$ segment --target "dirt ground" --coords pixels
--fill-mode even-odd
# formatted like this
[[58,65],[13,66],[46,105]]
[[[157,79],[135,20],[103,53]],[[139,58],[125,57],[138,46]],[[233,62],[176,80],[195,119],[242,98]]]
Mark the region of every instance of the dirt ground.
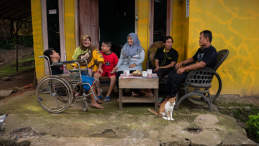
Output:
[[[1,67],[14,61],[15,61],[15,50],[0,50],[0,67]],[[33,54],[33,47],[23,47],[19,46],[18,49],[18,58],[19,60],[24,58],[32,54]]]
[[0,80],[0,91],[1,89],[4,90],[10,89],[13,90],[18,90],[25,86],[26,86],[33,83],[35,70],[33,69],[28,71],[27,71],[10,77],[10,81],[6,81]]
[[[9,78],[11,79],[10,81],[6,81],[0,80],[0,90],[7,89],[18,90],[25,86],[29,86],[28,85],[33,83],[34,77],[34,73],[35,73],[34,69],[32,69],[25,72],[14,75]],[[15,50],[0,50],[0,67],[4,66],[10,63],[15,61]],[[32,54],[33,52],[33,47],[23,47],[19,46],[18,49],[18,58],[19,60],[24,58]]]

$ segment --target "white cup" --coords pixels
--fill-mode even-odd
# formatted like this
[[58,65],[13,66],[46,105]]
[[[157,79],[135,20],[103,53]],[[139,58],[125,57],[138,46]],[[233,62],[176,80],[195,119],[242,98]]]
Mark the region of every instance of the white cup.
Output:
[[151,77],[152,75],[152,69],[147,69],[147,76]]
[[142,77],[147,77],[147,71],[143,71],[142,73]]
[[127,76],[129,76],[130,71],[128,70],[124,70],[124,74]]

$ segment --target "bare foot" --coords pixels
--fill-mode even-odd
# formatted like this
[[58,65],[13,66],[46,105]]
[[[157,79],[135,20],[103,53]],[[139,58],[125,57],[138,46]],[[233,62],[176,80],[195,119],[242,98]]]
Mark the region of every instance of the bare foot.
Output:
[[145,97],[153,97],[154,96],[152,92],[148,93],[147,94],[146,92]]
[[146,94],[148,93],[148,90],[144,89],[141,90],[141,91]]
[[104,104],[103,103],[101,100],[97,99],[96,102],[100,104]]
[[103,109],[103,107],[97,103],[91,103],[91,107],[92,106],[99,109]]

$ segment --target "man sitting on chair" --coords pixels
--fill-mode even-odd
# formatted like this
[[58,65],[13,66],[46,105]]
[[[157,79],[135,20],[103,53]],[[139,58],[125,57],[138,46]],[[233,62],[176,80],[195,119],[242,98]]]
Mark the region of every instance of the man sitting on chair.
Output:
[[[216,60],[217,58],[217,52],[215,48],[211,45],[212,38],[212,34],[210,30],[205,30],[200,33],[199,44],[201,46],[193,57],[181,62],[176,64],[175,68],[177,69],[170,72],[167,81],[165,88],[165,92],[166,90],[168,97],[164,100],[167,101],[170,97],[175,97],[179,89],[180,84],[184,82],[190,70],[195,70],[200,69],[204,67],[214,68],[217,62]],[[194,64],[180,68],[182,65],[186,65],[191,63],[194,63]],[[193,62],[199,61],[196,63]]]

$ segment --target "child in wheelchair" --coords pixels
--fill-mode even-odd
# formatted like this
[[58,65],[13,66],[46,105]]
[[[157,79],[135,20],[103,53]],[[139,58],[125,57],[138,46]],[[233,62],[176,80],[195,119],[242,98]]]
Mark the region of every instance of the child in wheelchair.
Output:
[[[91,88],[92,87],[94,94],[90,94],[91,100],[91,106],[92,106],[99,109],[103,109],[104,108],[100,105],[98,105],[104,103],[96,97],[96,89],[95,80],[91,77],[86,76],[82,75],[82,83],[87,83],[91,85],[91,87],[87,84],[83,85],[82,86],[87,94],[90,92],[91,92]],[[60,55],[56,51],[52,49],[49,49],[44,51],[44,55],[48,57],[50,60],[50,64],[59,62],[60,58]],[[53,75],[63,74],[63,72],[68,72],[63,65],[58,65],[60,66],[51,66],[52,74]]]

